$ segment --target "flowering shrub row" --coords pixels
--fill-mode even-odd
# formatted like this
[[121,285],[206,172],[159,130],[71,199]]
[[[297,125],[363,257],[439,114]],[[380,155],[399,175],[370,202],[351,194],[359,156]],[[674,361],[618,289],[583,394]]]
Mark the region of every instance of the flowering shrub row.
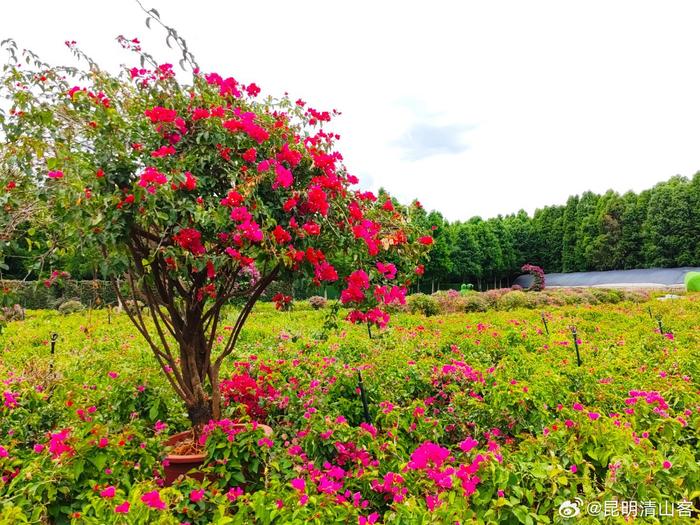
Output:
[[540,309],[568,305],[616,304],[623,302],[632,302],[637,303],[647,301],[650,297],[650,292],[642,290],[627,290],[592,288],[549,289],[537,294],[526,293],[520,290],[507,288],[478,292],[460,293],[454,290],[440,291],[431,295],[415,294],[408,297],[409,305],[415,304],[412,311],[430,311],[429,315],[468,312],[485,312],[492,309],[503,310],[510,310],[518,308]]
[[[700,305],[693,296],[650,306],[674,332],[660,335],[644,304],[565,306],[548,309],[549,335],[544,334],[539,312],[526,310],[433,316],[397,313],[391,327],[369,340],[365,327],[347,325],[323,342],[311,337],[326,313],[305,308],[281,315],[271,303],[257,306],[242,337],[240,358],[222,371],[223,420],[203,431],[211,475],[203,482],[189,479],[166,489],[162,485],[163,440],[188,426],[187,417],[144,345],[121,313],[108,324],[105,311],[62,316],[55,312],[28,312],[26,320],[9,323],[2,337],[0,419],[0,522],[19,523],[23,520],[83,523],[264,523],[317,522],[378,523],[557,522],[557,507],[565,500],[651,500],[676,502],[697,497],[699,452],[695,442],[700,421],[696,349],[700,341],[697,323]],[[362,369],[371,420],[366,423],[358,394],[356,368]],[[583,366],[577,368],[568,325],[576,323]],[[47,334],[60,333],[53,362]],[[271,425],[275,434],[267,437],[253,421]],[[225,314],[220,332],[223,337],[235,312]],[[230,421],[251,421],[246,428],[233,427]]]

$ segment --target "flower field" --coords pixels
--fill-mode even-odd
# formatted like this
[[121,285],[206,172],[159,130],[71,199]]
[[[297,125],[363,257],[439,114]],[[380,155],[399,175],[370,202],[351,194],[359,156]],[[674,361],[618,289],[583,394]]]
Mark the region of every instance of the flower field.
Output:
[[[205,482],[188,479],[169,487],[162,487],[163,440],[190,427],[187,415],[145,344],[125,315],[98,310],[65,315],[50,311],[29,311],[26,320],[9,323],[1,336],[0,377],[4,394],[0,406],[0,523],[359,523],[613,523],[624,518],[581,515],[567,520],[558,511],[564,501],[604,502],[669,502],[677,507],[673,518],[636,512],[637,523],[692,523],[695,518],[682,512],[700,498],[698,430],[700,426],[700,301],[693,295],[676,301],[552,307],[546,310],[549,335],[537,311],[523,309],[427,317],[406,313],[394,314],[390,327],[369,337],[366,327],[343,323],[325,339],[320,336],[328,308],[317,311],[302,303],[290,312],[278,312],[272,304],[258,304],[242,334],[236,352],[222,371],[223,420],[205,427],[202,437],[210,461]],[[357,369],[361,370],[370,422],[365,422]],[[223,345],[233,310],[223,317],[217,345]],[[582,364],[578,367],[570,326],[576,325]],[[275,433],[268,439],[255,422],[268,424]],[[244,431],[231,426],[230,421],[250,421]],[[50,333],[59,333],[52,358]],[[655,316],[661,316],[665,333],[660,333]]]

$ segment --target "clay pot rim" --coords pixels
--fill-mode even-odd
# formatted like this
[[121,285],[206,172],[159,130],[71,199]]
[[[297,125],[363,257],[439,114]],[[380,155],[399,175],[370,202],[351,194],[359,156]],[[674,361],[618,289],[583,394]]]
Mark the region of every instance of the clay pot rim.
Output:
[[[207,455],[206,453],[200,453],[198,454],[185,455],[175,454],[167,454],[165,459],[171,463],[185,463],[202,462],[206,459]],[[184,437],[191,434],[192,430],[185,430],[169,437],[164,443],[165,446],[173,446],[179,442]],[[274,434],[272,428],[266,425],[258,423],[258,427],[262,429],[266,437],[270,437]],[[237,423],[233,426],[240,427],[244,427],[248,424],[242,423]]]

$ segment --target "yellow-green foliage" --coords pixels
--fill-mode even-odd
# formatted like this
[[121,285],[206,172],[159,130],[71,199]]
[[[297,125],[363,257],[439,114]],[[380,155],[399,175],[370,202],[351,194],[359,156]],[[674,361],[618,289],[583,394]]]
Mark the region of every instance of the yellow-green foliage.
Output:
[[[275,432],[270,446],[248,431],[236,437],[230,448],[224,436],[210,448],[211,459],[233,479],[246,473],[241,464],[256,465],[265,478],[248,481],[237,498],[225,496],[234,483],[188,481],[164,490],[156,484],[165,436],[188,427],[186,414],[127,315],[88,310],[64,316],[55,311],[27,311],[26,320],[9,323],[1,337],[0,376],[10,397],[0,401],[1,472],[19,474],[0,482],[0,523],[44,522],[81,523],[353,523],[376,512],[377,523],[559,523],[558,505],[579,496],[585,501],[695,501],[700,494],[699,399],[700,300],[691,294],[675,301],[544,307],[550,334],[545,333],[539,310],[520,308],[519,299],[508,303],[509,310],[439,315],[396,313],[388,329],[368,337],[366,327],[341,323],[339,331],[319,340],[327,309],[277,312],[271,304],[258,305],[221,377],[251,377],[261,390],[255,398]],[[474,464],[479,481],[466,493],[460,480],[448,473],[452,487],[435,485],[435,475]],[[37,452],[34,445],[50,445],[49,434],[69,429],[66,442],[72,451],[53,459],[47,449]],[[429,443],[451,454],[442,467],[414,468]],[[357,366],[361,366],[373,426],[361,426],[364,411],[357,390]],[[401,475],[402,500],[372,487],[384,484],[389,471]],[[159,491],[165,510],[150,509],[141,501],[142,494]],[[225,417],[247,420],[245,406],[232,401]],[[577,367],[570,326],[576,325],[583,366]],[[219,328],[223,346],[235,313],[226,314]],[[337,498],[347,490],[367,502],[363,507]],[[289,482],[304,479],[306,500]],[[469,437],[479,443],[466,453],[460,445]],[[123,502],[131,503],[128,516],[113,512]],[[59,334],[53,359],[50,352],[50,333]],[[204,490],[202,501],[192,502],[192,490]],[[115,487],[115,498],[99,496],[109,486]],[[576,523],[600,523],[598,519],[583,515]],[[336,479],[327,474],[338,466],[344,474]],[[658,333],[657,315],[668,333]],[[692,519],[679,517],[676,523],[692,523]]]

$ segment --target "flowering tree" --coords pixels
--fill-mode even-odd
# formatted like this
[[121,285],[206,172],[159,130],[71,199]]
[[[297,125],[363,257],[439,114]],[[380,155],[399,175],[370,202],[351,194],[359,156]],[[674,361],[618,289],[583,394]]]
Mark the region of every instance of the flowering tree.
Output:
[[[139,56],[142,67],[126,68],[117,76],[101,69],[69,41],[68,48],[88,66],[83,69],[47,66],[29,53],[16,59],[15,42],[4,43],[10,54],[2,79],[2,93],[10,102],[9,113],[0,115],[7,146],[3,148],[3,162],[32,181],[35,196],[49,212],[52,230],[62,243],[86,254],[114,284],[123,302],[127,299],[116,283],[123,276],[133,300],[143,300],[147,310],[127,309],[130,319],[147,342],[175,392],[183,399],[195,427],[220,417],[219,369],[234,349],[250,311],[272,281],[304,277],[310,284],[343,281],[342,302],[351,309],[349,321],[384,326],[388,320],[385,305],[402,303],[411,277],[422,271],[418,261],[433,239],[420,233],[406,209],[388,200],[380,202],[370,193],[352,189],[358,180],[347,172],[335,147],[338,136],[323,129],[336,112],[317,111],[300,100],[259,98],[260,88],[212,73],[202,74],[185,48],[183,63],[192,65],[191,81],[179,80],[170,64],[159,64],[141,49],[138,40],[118,39],[123,47]],[[222,308],[234,299],[243,304],[232,326],[220,327]],[[19,187],[5,188],[5,206],[21,206],[12,197]],[[346,277],[339,275],[338,261],[351,261],[352,273]]]
[[533,281],[529,289],[529,290],[534,291],[540,291],[544,290],[545,286],[545,276],[544,272],[541,267],[534,265],[530,264],[526,264],[522,266],[521,270],[532,275],[533,277]]

